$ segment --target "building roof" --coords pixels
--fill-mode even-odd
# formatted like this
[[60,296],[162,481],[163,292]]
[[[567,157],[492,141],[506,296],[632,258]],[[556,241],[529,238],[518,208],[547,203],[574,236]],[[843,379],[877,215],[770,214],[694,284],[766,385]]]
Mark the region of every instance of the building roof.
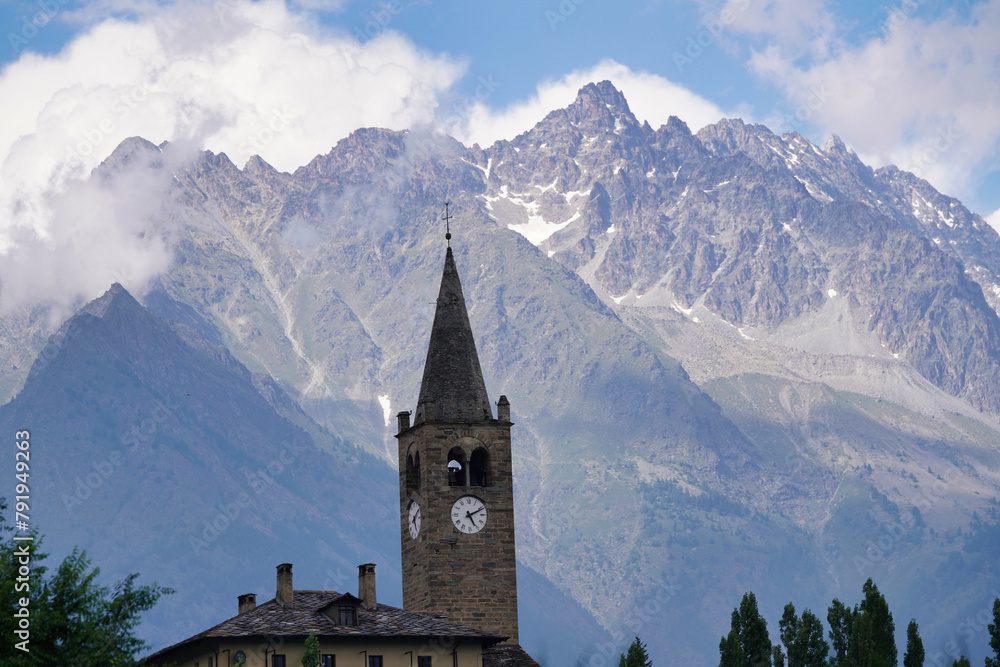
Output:
[[448,247],[423,374],[414,424],[426,422],[476,423],[492,420],[492,411],[481,369],[460,280],[451,247]]
[[523,649],[519,644],[500,644],[489,648],[483,651],[482,658],[482,667],[540,667],[539,663],[532,658]]
[[446,637],[479,639],[487,646],[503,641],[507,638],[448,621],[440,614],[428,612],[413,612],[382,604],[370,609],[357,606],[357,626],[347,626],[336,624],[320,612],[325,608],[339,601],[355,603],[359,600],[350,594],[333,591],[295,590],[293,605],[282,606],[274,598],[252,610],[229,619],[209,629],[150,655],[146,660],[162,658],[172,651],[200,640],[262,636],[307,636],[311,630],[321,639],[339,637],[400,639]]

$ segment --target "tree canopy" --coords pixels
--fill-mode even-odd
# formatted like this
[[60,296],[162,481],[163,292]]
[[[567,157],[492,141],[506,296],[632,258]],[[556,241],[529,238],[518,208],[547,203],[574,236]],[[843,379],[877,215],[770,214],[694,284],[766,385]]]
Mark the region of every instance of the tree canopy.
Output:
[[[39,551],[41,537],[36,533],[31,534],[32,541],[16,541],[4,518],[5,502],[0,498],[0,603],[3,609],[0,620],[0,630],[7,639],[14,637],[20,621],[27,614],[29,636],[26,652],[18,649],[15,641],[0,642],[0,663],[27,667],[63,664],[98,664],[110,667],[128,667],[138,664],[135,655],[148,648],[146,642],[135,637],[141,614],[154,606],[161,596],[174,591],[154,584],[137,586],[138,574],[130,574],[110,588],[97,583],[100,572],[83,551],[76,549],[65,558],[53,574],[41,563],[48,555]],[[30,575],[23,576],[24,561],[29,561]]]
[[751,591],[744,595],[738,608],[734,609],[731,618],[731,627],[729,635],[720,639],[720,667],[771,667],[773,654],[765,620],[759,612],[755,595]]
[[637,635],[626,653],[620,655],[619,667],[652,667],[652,663],[649,657],[645,646],[641,641]]

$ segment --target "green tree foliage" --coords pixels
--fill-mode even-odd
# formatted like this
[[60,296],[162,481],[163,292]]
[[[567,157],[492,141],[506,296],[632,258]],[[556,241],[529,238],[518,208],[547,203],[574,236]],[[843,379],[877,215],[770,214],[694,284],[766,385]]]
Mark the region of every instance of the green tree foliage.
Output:
[[991,657],[987,657],[985,661],[985,667],[1000,667],[1000,598],[995,598],[993,606],[993,623],[988,625],[988,630],[990,638],[989,645],[995,654]]
[[851,610],[835,598],[828,611],[829,634],[834,654],[829,661],[830,667],[894,667],[898,664],[894,633],[895,628],[892,616],[884,597],[878,590],[871,578],[863,586],[864,599]]
[[853,611],[835,598],[828,610],[827,620],[830,627],[829,635],[834,653],[830,660],[830,667],[848,667],[848,652],[852,627]]
[[[5,639],[0,645],[0,664],[16,664],[23,667],[80,664],[125,667],[136,665],[135,655],[148,648],[146,643],[134,636],[141,613],[153,607],[160,597],[174,591],[156,585],[136,586],[137,574],[131,574],[110,588],[96,584],[100,569],[92,565],[85,552],[74,550],[51,575],[41,563],[47,556],[38,550],[41,540],[37,534],[31,542],[15,541],[3,517],[4,501],[0,499],[0,604],[2,608],[0,625]],[[21,607],[21,598],[29,601],[29,652],[20,651],[12,640],[18,619],[14,615]],[[30,578],[20,576],[25,547],[30,555]]]
[[885,598],[878,590],[870,577],[863,586],[864,600],[854,609],[848,652],[850,664],[857,667],[897,667],[897,649],[894,636],[895,626]]
[[785,658],[780,644],[774,644],[772,648],[772,657],[773,667],[785,667]]
[[637,635],[626,653],[620,655],[619,667],[652,667],[652,663],[648,655],[646,647],[641,641]]
[[734,609],[731,619],[731,629],[728,636],[720,639],[720,667],[770,667],[772,663],[773,651],[768,634],[765,620],[759,613],[755,596],[751,591],[744,595],[738,608]]
[[972,667],[969,659],[962,654],[959,658],[953,661],[952,667]]
[[795,609],[791,602],[786,605],[782,618],[779,623],[781,641],[785,648],[788,667],[824,667],[827,662],[827,655],[829,651],[829,645],[823,637],[823,627],[821,622],[810,610],[804,610],[800,618],[796,616]]
[[903,662],[903,667],[923,667],[925,657],[925,653],[922,641],[918,633],[918,624],[912,618],[907,627],[907,644]]
[[302,667],[318,667],[320,656],[320,651],[319,642],[313,630],[310,630],[309,634],[305,642],[305,646],[303,656],[301,660]]

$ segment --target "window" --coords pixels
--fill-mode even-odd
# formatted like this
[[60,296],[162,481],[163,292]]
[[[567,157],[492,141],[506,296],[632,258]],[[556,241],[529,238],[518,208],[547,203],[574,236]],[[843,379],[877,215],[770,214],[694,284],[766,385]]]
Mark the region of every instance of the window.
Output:
[[357,621],[356,608],[352,605],[339,606],[339,611],[340,625],[349,626],[357,626]]
[[383,656],[371,655],[369,657],[369,663],[368,667],[383,667]]
[[336,667],[335,655],[329,654],[324,654],[321,656],[320,667]]
[[490,456],[488,450],[482,447],[478,447],[473,452],[471,458],[469,476],[470,474],[470,485],[486,487],[491,485],[490,478]]
[[455,446],[449,451],[448,458],[448,480],[449,486],[465,486],[469,485],[468,470],[465,451],[460,447]]
[[410,492],[419,492],[420,476],[420,462],[419,451],[414,454],[407,456],[405,478],[406,486],[406,490]]
[[417,661],[417,667],[432,667],[432,656],[418,656]]
[[272,655],[272,661],[271,663],[272,667],[286,667],[286,655]]

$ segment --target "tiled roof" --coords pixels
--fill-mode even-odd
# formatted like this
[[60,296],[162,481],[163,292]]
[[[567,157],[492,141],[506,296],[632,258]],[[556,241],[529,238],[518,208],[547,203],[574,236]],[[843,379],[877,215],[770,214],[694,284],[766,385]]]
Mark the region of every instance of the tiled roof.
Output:
[[260,605],[253,610],[229,619],[205,631],[151,655],[148,659],[158,658],[175,649],[201,639],[268,635],[273,636],[307,636],[311,630],[320,638],[346,637],[379,638],[460,637],[482,640],[487,647],[507,638],[444,620],[438,613],[408,611],[382,604],[370,609],[357,606],[357,626],[337,625],[319,611],[340,599],[355,600],[354,596],[333,591],[295,590],[293,604],[283,607],[274,599]]
[[533,659],[522,648],[519,644],[503,644],[491,647],[483,651],[482,660],[483,667],[540,667],[538,662]]

